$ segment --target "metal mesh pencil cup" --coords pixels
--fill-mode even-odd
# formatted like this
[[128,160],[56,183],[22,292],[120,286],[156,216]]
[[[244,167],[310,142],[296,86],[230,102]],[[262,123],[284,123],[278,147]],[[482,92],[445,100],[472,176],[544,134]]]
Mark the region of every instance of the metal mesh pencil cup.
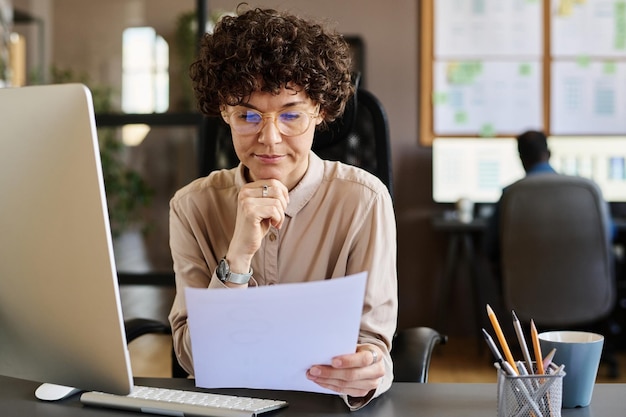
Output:
[[497,390],[497,397],[498,417],[560,417],[562,404],[562,381],[565,374],[562,370],[558,372],[539,375],[526,375],[512,376],[505,373],[502,369],[498,369]]

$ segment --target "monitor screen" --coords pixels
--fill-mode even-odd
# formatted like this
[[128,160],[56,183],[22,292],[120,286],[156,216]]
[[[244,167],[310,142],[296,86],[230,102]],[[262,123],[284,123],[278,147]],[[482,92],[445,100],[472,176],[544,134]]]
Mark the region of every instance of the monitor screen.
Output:
[[502,188],[523,177],[525,173],[518,155],[516,138],[434,138],[432,150],[433,154],[433,201],[440,203],[450,203],[455,202],[461,198],[466,198],[477,203],[496,203],[501,196]]
[[609,202],[626,202],[626,137],[559,137],[548,138],[548,145],[551,152],[550,162],[557,172],[568,175],[575,175],[589,178],[596,182],[602,191],[603,197]]

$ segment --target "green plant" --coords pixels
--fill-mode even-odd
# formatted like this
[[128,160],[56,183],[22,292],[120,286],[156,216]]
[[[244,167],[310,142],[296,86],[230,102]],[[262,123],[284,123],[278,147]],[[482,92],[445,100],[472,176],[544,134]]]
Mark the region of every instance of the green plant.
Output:
[[99,139],[101,160],[112,232],[113,236],[117,236],[128,227],[134,225],[141,225],[145,230],[148,225],[143,224],[142,209],[150,204],[154,191],[146,182],[139,172],[127,166],[122,159],[124,145],[116,137],[112,129],[99,129]]
[[[182,94],[181,105],[182,109],[188,111],[192,110],[194,105],[194,95],[190,77],[189,76],[189,68],[196,57],[198,39],[197,38],[197,15],[196,11],[189,11],[178,14],[176,22],[175,40],[176,49],[179,57],[178,62],[181,79]],[[221,10],[215,10],[209,15],[205,29],[211,32],[217,21],[223,16],[234,13]]]
[[191,80],[189,76],[189,68],[194,59],[196,52],[196,30],[197,24],[195,11],[180,14],[177,18],[175,42],[179,57],[178,62],[180,74],[181,90],[182,94],[181,105],[182,109],[188,111],[192,109],[194,100]]
[[[124,160],[125,147],[117,135],[114,128],[99,128],[98,133],[100,154],[112,232],[113,236],[118,236],[130,226],[139,225],[145,230],[149,225],[143,224],[142,209],[150,204],[154,191],[146,182],[138,171],[129,166]],[[112,88],[93,84],[86,74],[75,74],[72,70],[52,68],[51,77],[53,83],[81,82],[91,90],[95,113],[108,113],[112,111],[111,97],[113,92]]]

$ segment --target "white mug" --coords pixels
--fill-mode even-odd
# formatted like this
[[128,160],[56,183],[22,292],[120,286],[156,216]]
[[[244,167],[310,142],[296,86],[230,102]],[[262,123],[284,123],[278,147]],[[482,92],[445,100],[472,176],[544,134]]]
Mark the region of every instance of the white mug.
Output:
[[468,223],[472,222],[473,218],[474,206],[474,202],[466,198],[460,198],[456,203],[456,209],[457,217],[459,221],[464,223]]

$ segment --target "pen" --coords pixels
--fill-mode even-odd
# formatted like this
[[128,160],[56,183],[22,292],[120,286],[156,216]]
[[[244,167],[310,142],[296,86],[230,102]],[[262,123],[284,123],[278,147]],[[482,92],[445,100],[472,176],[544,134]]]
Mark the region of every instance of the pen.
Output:
[[[541,411],[539,408],[539,404],[536,403],[537,398],[534,398],[533,399],[533,394],[536,390],[534,383],[534,381],[527,379],[523,379],[521,380],[525,387],[528,393],[527,398],[531,407],[540,414],[534,414],[536,413],[530,410],[530,416],[533,417],[542,416]],[[526,364],[521,361],[517,361],[517,368],[520,375],[525,376],[529,375]],[[538,398],[538,399],[541,403],[542,399]]]
[[532,375],[534,373],[533,370],[532,361],[525,339],[521,325],[519,320],[515,312],[516,311],[512,311],[513,323],[514,327],[518,340],[525,362],[526,369],[528,370],[528,373]]
[[493,340],[487,331],[483,328],[482,327],[482,332],[489,348],[493,354],[497,362],[499,363],[503,361],[503,359]]
[[500,363],[504,369],[507,374],[511,376],[517,376],[518,374],[516,370],[507,362],[505,361],[501,361]]
[[543,374],[545,373],[543,365],[543,359],[537,331],[534,321],[531,319],[530,325],[531,327],[531,336],[533,344],[537,369],[537,374]]
[[505,372],[509,375],[514,376],[518,373],[511,367],[509,363],[504,361],[498,349],[493,340],[487,331],[482,327],[482,332],[489,348],[495,357],[496,361]]
[[506,360],[509,364],[516,375],[518,374],[515,365],[512,355],[505,338],[495,314],[491,308],[489,304],[486,305],[487,313],[491,322],[495,332],[505,356]]
[[543,364],[544,370],[549,367],[551,363],[556,351],[556,348],[553,348],[546,356],[543,360]]

